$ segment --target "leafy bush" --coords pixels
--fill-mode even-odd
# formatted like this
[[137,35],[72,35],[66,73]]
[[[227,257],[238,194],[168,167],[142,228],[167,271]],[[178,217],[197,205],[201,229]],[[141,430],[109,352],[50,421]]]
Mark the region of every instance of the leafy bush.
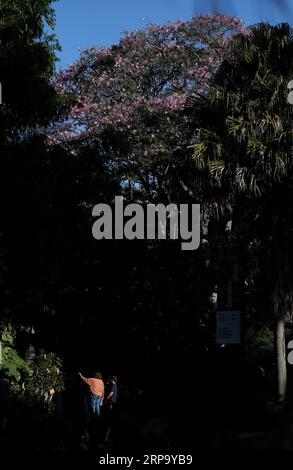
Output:
[[29,367],[18,382],[13,383],[12,390],[14,395],[17,399],[30,405],[36,404],[44,406],[48,411],[52,411],[54,402],[53,398],[56,392],[61,392],[64,388],[64,382],[62,374],[60,370],[62,362],[58,356],[54,353],[41,350],[36,354],[32,355],[32,351],[30,351],[30,357],[28,361]]
[[272,355],[274,351],[274,335],[272,330],[267,326],[265,326],[258,329],[259,330],[252,329],[247,333],[245,344],[245,350],[247,357],[254,360],[258,360],[260,362],[264,360]]
[[4,376],[12,379],[19,380],[22,372],[28,371],[28,366],[26,362],[19,355],[16,350],[14,346],[15,337],[15,333],[12,327],[8,324],[2,331],[0,335],[0,369],[4,372]]
[[32,344],[27,351],[25,359],[21,358],[15,348],[15,331],[11,325],[3,327],[0,336],[0,368],[3,378],[9,386],[10,401],[21,403],[30,406],[41,406],[49,411],[54,410],[54,402],[53,398],[56,392],[61,392],[64,388],[64,380],[61,372],[62,362],[60,358],[54,353],[41,350],[36,353]]

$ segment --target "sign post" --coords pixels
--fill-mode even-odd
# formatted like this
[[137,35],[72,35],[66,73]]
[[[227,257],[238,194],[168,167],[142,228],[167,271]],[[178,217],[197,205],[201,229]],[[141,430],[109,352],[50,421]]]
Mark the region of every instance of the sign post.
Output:
[[217,329],[217,336],[216,338],[217,344],[241,344],[241,286],[240,253],[239,249],[230,247],[225,247],[217,249]]

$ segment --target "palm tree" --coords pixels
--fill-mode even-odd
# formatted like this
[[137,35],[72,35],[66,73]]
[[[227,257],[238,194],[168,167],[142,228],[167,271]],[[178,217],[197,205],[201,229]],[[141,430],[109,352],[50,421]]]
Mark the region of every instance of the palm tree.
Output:
[[290,233],[292,217],[289,210],[292,184],[292,133],[293,115],[292,108],[287,102],[287,84],[293,76],[293,31],[287,23],[274,26],[262,23],[251,27],[249,36],[239,36],[231,42],[231,58],[221,65],[206,96],[194,96],[194,106],[198,128],[198,140],[192,147],[197,168],[208,174],[208,181],[228,192],[235,205],[240,196],[249,198],[261,217],[265,220],[267,233],[264,237],[267,243],[268,251],[271,267],[271,304],[275,327],[275,336],[277,395],[278,402],[282,405],[285,399],[287,383],[285,338],[285,320],[292,314],[293,278],[290,263]]

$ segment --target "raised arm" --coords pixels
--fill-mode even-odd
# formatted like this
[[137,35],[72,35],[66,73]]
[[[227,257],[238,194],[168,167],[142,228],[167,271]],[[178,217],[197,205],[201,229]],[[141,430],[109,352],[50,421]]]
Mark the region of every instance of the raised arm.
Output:
[[88,384],[88,380],[89,379],[85,378],[80,372],[78,373],[81,379],[84,383]]

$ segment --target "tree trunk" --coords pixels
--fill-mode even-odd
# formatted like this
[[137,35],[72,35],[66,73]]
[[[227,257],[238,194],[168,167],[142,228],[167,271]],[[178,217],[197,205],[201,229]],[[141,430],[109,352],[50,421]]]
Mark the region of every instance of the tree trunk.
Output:
[[283,405],[285,399],[287,387],[287,377],[286,354],[285,331],[285,322],[284,318],[277,318],[275,321],[275,329],[274,333],[275,337],[275,354],[276,376],[276,396],[278,404]]
[[277,410],[281,413],[276,414],[275,429],[275,444],[277,449],[293,449],[293,414],[292,385],[288,384],[285,326],[285,321],[292,321],[293,291],[293,273],[291,263],[291,240],[287,233],[279,226],[274,238],[272,248],[272,256],[271,273],[273,277],[272,294],[272,302],[275,325],[274,333],[275,345],[275,369],[276,401],[279,406]]
[[280,227],[274,238],[272,248],[272,266],[271,273],[273,277],[272,292],[272,300],[273,314],[275,325],[274,337],[275,341],[275,366],[276,388],[276,395],[277,403],[281,405],[284,403],[287,389],[287,372],[286,349],[285,326],[285,322],[292,319],[293,279],[293,274],[290,259],[290,239],[288,235],[284,233],[280,236],[282,227]]

